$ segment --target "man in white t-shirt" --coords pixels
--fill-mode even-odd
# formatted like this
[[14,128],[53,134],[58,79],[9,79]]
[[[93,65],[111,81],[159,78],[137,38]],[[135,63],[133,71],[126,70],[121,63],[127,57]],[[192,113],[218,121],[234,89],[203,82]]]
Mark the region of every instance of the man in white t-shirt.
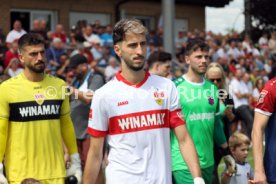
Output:
[[20,21],[18,20],[16,20],[13,25],[13,30],[11,30],[8,34],[6,38],[6,43],[9,48],[12,42],[13,43],[14,41],[19,39],[22,35],[26,34],[26,32],[23,28],[22,30],[22,25]]
[[112,79],[119,71],[120,69],[120,65],[119,67],[115,57],[111,56],[108,61],[109,63],[107,67],[105,69],[105,74],[104,72],[106,80],[107,81],[108,81]]
[[235,76],[235,77],[231,82],[229,91],[233,98],[234,104],[235,113],[239,119],[243,121],[246,131],[247,136],[251,138],[251,133],[253,121],[253,111],[249,106],[249,99],[251,95],[251,93],[248,88],[248,87],[244,81],[242,80],[243,76],[243,71],[242,73],[241,69],[237,69]]
[[122,64],[122,71],[112,80],[95,92],[91,106],[89,119],[88,132],[91,136],[91,143],[87,158],[87,162],[83,179],[83,184],[94,184],[101,165],[104,140],[105,136],[110,149],[106,171],[106,184],[121,184],[127,183],[138,184],[172,184],[171,169],[170,146],[170,127],[174,130],[179,142],[181,152],[194,178],[195,184],[203,184],[204,182],[201,176],[197,154],[193,143],[187,130],[180,106],[179,99],[176,88],[170,80],[151,74],[143,70],[146,56],[146,35],[147,31],[140,21],[135,19],[123,19],[116,24],[113,31],[114,49]]

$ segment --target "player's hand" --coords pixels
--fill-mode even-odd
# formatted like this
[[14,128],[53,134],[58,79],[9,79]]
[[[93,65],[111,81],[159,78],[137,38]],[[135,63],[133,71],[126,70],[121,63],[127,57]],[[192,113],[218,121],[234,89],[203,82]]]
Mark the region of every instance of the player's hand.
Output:
[[4,164],[0,163],[0,184],[8,184],[6,177],[3,175],[3,165]]
[[234,159],[231,155],[228,155],[224,156],[224,161],[226,165],[228,171],[231,176],[235,175],[237,171],[236,168],[236,163]]
[[196,177],[195,179],[194,177],[194,184],[205,184],[204,180],[202,180],[204,179],[200,177]]
[[70,160],[70,156],[68,152],[65,152],[64,155],[64,161],[66,169],[69,169],[71,163]]
[[261,172],[255,171],[254,176],[254,183],[257,184],[267,184],[267,182],[266,177],[264,172]]
[[81,184],[82,180],[82,176],[81,163],[80,158],[78,153],[77,153],[70,155],[70,166],[67,170],[67,177],[70,176],[74,175],[77,179],[78,180],[78,184]]

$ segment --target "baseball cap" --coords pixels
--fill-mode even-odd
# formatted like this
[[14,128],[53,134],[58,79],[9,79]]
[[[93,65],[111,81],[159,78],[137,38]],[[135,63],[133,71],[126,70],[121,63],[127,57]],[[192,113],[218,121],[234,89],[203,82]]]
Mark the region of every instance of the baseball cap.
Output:
[[69,63],[68,68],[75,68],[80,64],[87,63],[87,58],[84,56],[80,54],[77,54],[75,55],[70,58],[70,62]]

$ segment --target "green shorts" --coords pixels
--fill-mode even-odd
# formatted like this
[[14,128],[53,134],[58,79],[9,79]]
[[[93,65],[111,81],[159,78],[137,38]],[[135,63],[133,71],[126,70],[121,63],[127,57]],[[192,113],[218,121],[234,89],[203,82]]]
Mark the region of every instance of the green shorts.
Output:
[[[173,184],[194,184],[193,178],[189,170],[177,170],[172,172],[173,178]],[[212,180],[213,174],[214,166],[210,166],[210,167],[202,169],[201,170],[202,176],[205,182],[205,184],[212,184]]]

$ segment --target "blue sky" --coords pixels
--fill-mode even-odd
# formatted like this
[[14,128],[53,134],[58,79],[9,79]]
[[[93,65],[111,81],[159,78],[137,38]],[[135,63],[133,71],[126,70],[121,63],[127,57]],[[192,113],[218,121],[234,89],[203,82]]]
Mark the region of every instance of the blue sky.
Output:
[[223,8],[214,8],[206,7],[206,31],[211,31],[215,33],[220,33],[224,34],[227,33],[227,29],[231,29],[233,28],[236,30],[240,32],[240,31],[244,30],[244,17],[243,13],[244,7],[244,0],[232,0],[230,3]]

